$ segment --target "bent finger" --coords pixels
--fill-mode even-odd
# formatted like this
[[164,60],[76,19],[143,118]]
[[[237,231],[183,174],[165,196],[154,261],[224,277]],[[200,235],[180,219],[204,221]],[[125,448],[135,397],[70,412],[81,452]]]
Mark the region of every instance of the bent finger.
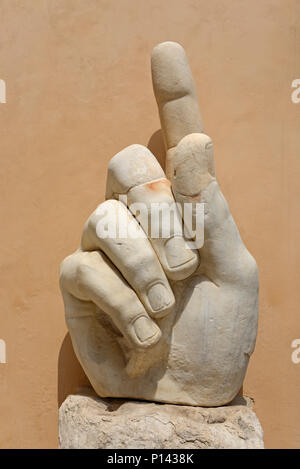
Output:
[[150,243],[145,234],[133,216],[121,202],[114,200],[108,200],[102,203],[90,217],[85,226],[83,233],[81,244],[83,250],[90,250],[101,249],[118,269],[137,294],[149,314],[153,317],[159,318],[164,316],[171,311],[175,303],[175,299],[168,281],[160,263]]
[[131,145],[120,152],[111,159],[108,170],[106,197],[122,198],[131,212],[135,215],[148,237],[168,278],[172,280],[181,280],[186,278],[196,270],[199,260],[197,253],[189,248],[184,235],[181,215],[175,202],[169,182],[154,155],[145,147],[141,145]]
[[[161,331],[154,321],[148,315],[136,294],[130,287],[117,270],[102,252],[85,252],[79,251],[65,259],[61,265],[60,280],[61,289],[66,292],[84,303],[88,302],[92,302],[107,314],[111,319],[114,325],[126,339],[129,347],[135,349],[146,349],[152,346],[158,342],[161,336]],[[69,311],[66,307],[66,315],[69,320],[72,316],[73,310]],[[84,316],[86,308],[80,306],[80,315]]]

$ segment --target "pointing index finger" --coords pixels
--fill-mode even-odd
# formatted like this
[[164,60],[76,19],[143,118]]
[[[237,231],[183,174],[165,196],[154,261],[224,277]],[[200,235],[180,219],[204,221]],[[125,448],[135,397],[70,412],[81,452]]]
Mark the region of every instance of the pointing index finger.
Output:
[[197,99],[195,84],[192,75],[184,49],[180,44],[173,42],[165,42],[157,45],[153,50],[151,62],[153,86],[156,99],[158,105],[161,123],[164,135],[165,145],[167,150],[171,149],[176,146],[183,137],[192,133],[199,133],[203,132],[203,126]]

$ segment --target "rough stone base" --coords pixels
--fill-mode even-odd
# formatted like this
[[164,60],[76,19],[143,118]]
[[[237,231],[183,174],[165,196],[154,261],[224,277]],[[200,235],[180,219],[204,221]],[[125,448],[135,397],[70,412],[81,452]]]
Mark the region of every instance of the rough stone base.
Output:
[[174,405],[116,399],[102,399],[90,393],[68,396],[60,408],[59,415],[59,431],[60,447],[66,449],[76,448],[97,449],[191,449],[244,449],[263,448],[263,434],[261,426],[255,414],[251,409],[251,400],[247,398],[236,399],[231,405],[215,408],[209,408]]

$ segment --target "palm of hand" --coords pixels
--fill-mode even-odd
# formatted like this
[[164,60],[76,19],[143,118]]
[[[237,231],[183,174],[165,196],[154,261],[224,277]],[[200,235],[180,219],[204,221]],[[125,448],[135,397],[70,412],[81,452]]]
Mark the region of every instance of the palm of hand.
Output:
[[[240,389],[255,342],[257,325],[258,280],[256,263],[243,244],[215,177],[211,140],[203,132],[192,79],[183,49],[175,43],[164,43],[154,49],[152,60],[153,81],[167,148],[167,176],[172,182],[172,192],[164,174],[152,154],[142,146],[134,145],[122,151],[110,161],[107,183],[107,199],[90,217],[85,226],[79,250],[64,260],[61,270],[61,286],[65,304],[67,322],[76,354],[97,393],[104,397],[127,397],[185,404],[213,406],[230,402]],[[123,204],[114,199],[126,193],[129,205],[140,201],[147,205],[157,201],[171,204],[174,198],[180,205],[203,203],[205,208],[204,231],[204,246],[198,251],[187,249],[184,238],[173,236],[168,239],[100,239],[98,227],[105,211],[112,224],[120,212],[133,224],[138,224]],[[147,220],[137,217],[143,228]]]

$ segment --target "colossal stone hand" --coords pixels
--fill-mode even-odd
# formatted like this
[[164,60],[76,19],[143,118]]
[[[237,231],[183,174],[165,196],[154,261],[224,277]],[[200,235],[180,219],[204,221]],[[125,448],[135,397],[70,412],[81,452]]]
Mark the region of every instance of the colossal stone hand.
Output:
[[[65,305],[66,319],[76,354],[95,390],[101,397],[127,397],[174,403],[207,406],[223,405],[231,401],[240,390],[256,340],[258,307],[258,278],[256,262],[245,247],[216,180],[211,139],[204,134],[193,80],[183,48],[176,43],[166,42],[155,47],[152,56],[152,71],[154,90],[158,105],[167,153],[165,174],[150,151],[141,145],[131,145],[112,158],[108,169],[106,201],[90,216],[84,228],[80,248],[62,262],[60,281]],[[162,238],[133,236],[150,222],[151,215],[134,217],[131,205],[140,201],[149,208],[154,203],[172,204],[175,199],[180,205],[204,203],[204,244],[199,250],[191,249],[183,236],[174,231]],[[120,227],[120,217],[133,228],[127,237],[100,237],[98,229],[104,214],[110,226]],[[118,199],[126,195],[127,206]]]

